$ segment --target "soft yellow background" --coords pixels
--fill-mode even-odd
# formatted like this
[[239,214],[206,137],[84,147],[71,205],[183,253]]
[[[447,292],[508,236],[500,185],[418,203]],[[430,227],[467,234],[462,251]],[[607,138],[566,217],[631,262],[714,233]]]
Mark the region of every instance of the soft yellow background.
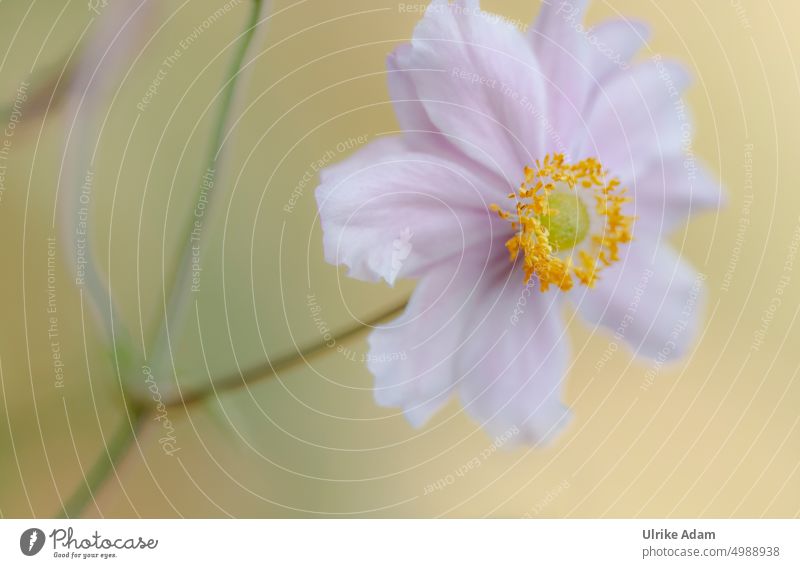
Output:
[[[85,514],[92,516],[531,516],[554,517],[636,516],[795,517],[800,510],[800,397],[797,307],[800,303],[800,275],[796,270],[758,352],[750,346],[776,291],[799,215],[800,80],[798,70],[800,4],[789,0],[695,1],[599,0],[590,8],[590,22],[617,15],[645,19],[654,29],[649,51],[684,59],[698,79],[688,96],[696,120],[696,151],[727,185],[729,205],[722,213],[700,218],[674,236],[674,242],[707,278],[710,295],[702,338],[688,359],[663,371],[649,390],[639,389],[649,365],[621,350],[599,373],[594,369],[610,338],[573,322],[574,361],[566,390],[576,420],[554,448],[495,452],[482,460],[491,441],[452,403],[424,429],[416,432],[398,415],[373,403],[370,376],[360,358],[367,348],[363,335],[346,343],[356,362],[331,350],[268,381],[192,409],[170,409],[181,451],[172,458],[161,453],[161,425],[152,421]],[[182,334],[176,365],[185,385],[206,381],[203,351],[213,373],[229,372],[265,360],[262,343],[273,358],[320,340],[305,299],[314,292],[328,326],[337,331],[377,315],[409,294],[411,283],[395,289],[351,281],[323,261],[312,182],[290,216],[281,209],[306,169],[342,140],[396,130],[383,75],[385,54],[411,34],[417,16],[400,13],[397,2],[386,0],[280,2],[264,35],[239,110],[253,103],[234,132],[215,222],[207,229],[202,292]],[[81,303],[65,266],[69,253],[59,252],[58,311],[66,370],[65,389],[54,389],[47,334],[46,252],[66,120],[56,107],[42,121],[28,116],[15,136],[0,212],[1,296],[0,514],[5,517],[52,516],[78,485],[116,427],[127,419],[106,342]],[[161,227],[168,225],[167,266],[173,261],[181,219],[191,212],[192,189],[202,171],[210,124],[206,108],[217,92],[230,52],[202,72],[208,61],[239,33],[247,12],[243,3],[216,24],[181,59],[138,124],[122,160],[138,102],[167,54],[223,1],[165,1],[155,26],[174,16],[154,38],[121,89],[101,141],[90,223],[104,273],[111,265],[113,286],[126,322],[139,333],[137,293],[142,296],[142,329],[151,334],[161,309]],[[0,89],[8,102],[33,65],[32,86],[41,85],[72,51],[90,17],[85,2],[0,1]],[[530,22],[540,3],[526,0],[486,1],[484,7],[516,20]],[[753,144],[754,201],[745,214],[745,145]],[[137,253],[138,213],[151,162],[152,169]],[[427,496],[424,488],[450,476],[456,481]],[[481,464],[462,477],[454,473],[477,457]],[[167,192],[177,171],[177,184],[167,213]],[[141,288],[137,291],[136,254],[141,262]],[[736,259],[737,231],[745,236]],[[726,272],[732,270],[730,288],[722,287]]]

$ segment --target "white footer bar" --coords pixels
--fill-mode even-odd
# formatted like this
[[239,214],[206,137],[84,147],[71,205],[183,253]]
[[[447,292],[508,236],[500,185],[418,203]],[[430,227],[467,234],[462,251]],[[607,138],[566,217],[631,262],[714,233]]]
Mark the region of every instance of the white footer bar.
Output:
[[124,566],[171,566],[193,561],[207,567],[226,562],[229,566],[378,567],[456,566],[460,568],[504,566],[599,566],[800,567],[800,520],[373,520],[344,520],[0,520],[0,566],[81,565]]

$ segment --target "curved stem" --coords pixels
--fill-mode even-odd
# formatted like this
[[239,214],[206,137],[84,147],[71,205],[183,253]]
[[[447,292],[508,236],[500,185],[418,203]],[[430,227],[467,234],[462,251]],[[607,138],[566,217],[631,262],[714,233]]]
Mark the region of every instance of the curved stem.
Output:
[[93,499],[98,489],[102,487],[124,457],[135,439],[145,416],[143,412],[135,408],[129,411],[129,420],[124,420],[108,442],[103,452],[85,475],[84,481],[67,500],[58,514],[58,518],[78,518]]
[[[108,479],[135,440],[137,434],[147,415],[140,406],[134,406],[129,411],[130,420],[123,422],[106,447],[106,452],[99,457],[86,476],[83,484],[67,500],[59,514],[59,518],[78,518],[93,499],[96,492]],[[321,341],[298,352],[272,362],[268,361],[246,370],[210,380],[207,387],[186,394],[178,399],[166,403],[168,408],[187,407],[204,401],[214,395],[235,390],[272,377],[308,359],[316,357],[330,349],[326,341]],[[389,310],[372,319],[354,326],[335,336],[337,341],[343,341],[353,337],[367,329],[401,313],[407,305],[406,300]]]
[[[327,341],[321,341],[297,352],[279,359],[273,362],[268,360],[251,368],[214,379],[210,379],[206,387],[185,393],[176,399],[165,403],[169,407],[188,406],[204,401],[213,395],[235,390],[272,377],[308,359],[330,350],[329,346]],[[407,305],[408,301],[406,300],[372,319],[358,324],[334,336],[337,341],[343,341],[355,336],[364,330],[374,326],[401,313]]]

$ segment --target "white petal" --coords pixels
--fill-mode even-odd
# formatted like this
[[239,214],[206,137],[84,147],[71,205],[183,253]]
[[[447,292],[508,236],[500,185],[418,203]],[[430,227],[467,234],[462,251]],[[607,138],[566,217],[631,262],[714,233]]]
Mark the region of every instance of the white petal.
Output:
[[505,442],[536,444],[551,441],[569,421],[570,412],[560,401],[561,385],[568,361],[568,349],[559,313],[560,303],[556,294],[540,294],[535,284],[526,290],[522,284],[519,272],[508,269],[502,243],[498,242],[486,263],[477,256],[467,257],[458,265],[449,264],[430,274],[419,284],[405,313],[390,325],[377,329],[370,337],[369,367],[376,378],[376,399],[380,405],[401,407],[411,423],[416,426],[423,424],[457,389],[467,412],[492,436],[500,437]]
[[509,232],[508,224],[500,220],[489,209],[490,204],[504,198],[501,188],[489,187],[466,167],[432,155],[410,152],[400,139],[388,138],[373,142],[346,160],[323,171],[317,194],[326,260],[333,264],[346,264],[352,277],[372,281],[382,278],[392,285],[397,278],[419,276],[445,259],[458,257],[471,247],[487,247],[497,233]]
[[[413,147],[423,150],[428,150],[431,146],[442,145],[450,145],[447,137],[441,134],[429,118],[412,79],[414,74],[422,74],[425,70],[407,70],[398,64],[398,58],[407,53],[411,48],[410,44],[403,44],[390,54],[387,60],[387,72],[389,92],[400,127]],[[437,69],[429,72],[438,73]]]
[[521,180],[523,167],[542,155],[544,135],[543,121],[546,113],[541,74],[530,47],[518,29],[494,15],[479,11],[476,2],[449,4],[445,1],[434,1],[414,31],[411,49],[398,51],[396,61],[397,67],[407,70],[433,124],[465,154],[488,168],[501,174],[510,186],[517,186]]
[[591,48],[589,52],[589,65],[598,84],[605,82],[612,74],[630,69],[630,62],[639,51],[646,45],[650,35],[649,27],[643,22],[624,20],[611,20],[597,25],[589,30],[586,35]]
[[696,336],[704,295],[703,277],[694,270],[666,243],[634,241],[628,248],[628,254],[618,263],[602,272],[600,281],[591,289],[580,287],[570,292],[571,299],[576,303],[581,315],[590,322],[608,328],[620,339],[626,341],[638,355],[666,361],[680,357],[689,350]]
[[618,177],[628,184],[645,173],[652,164],[663,157],[680,154],[690,146],[693,132],[690,112],[682,94],[691,82],[691,78],[683,67],[673,62],[651,60],[637,65],[629,72],[619,73],[597,93],[592,109],[588,115],[585,144],[580,157],[597,156],[614,177]]
[[547,97],[548,118],[554,130],[548,134],[545,143],[547,152],[556,152],[571,155],[575,137],[576,129],[583,119],[582,115],[595,82],[590,64],[591,55],[583,24],[583,19],[587,1],[548,0],[544,4],[529,34],[530,42],[544,75],[543,79]]
[[525,288],[518,272],[506,273],[482,283],[482,291],[469,310],[468,339],[459,356],[460,375],[464,377],[459,389],[465,409],[493,436],[534,445],[551,442],[569,422],[571,414],[561,401],[562,387],[569,360],[569,349],[560,311],[560,297],[557,292],[542,294],[534,282]]
[[488,256],[472,255],[446,262],[430,272],[418,284],[403,315],[387,325],[378,327],[369,337],[370,349],[367,365],[375,378],[375,400],[382,406],[401,407],[413,426],[421,426],[445,402],[460,379],[456,365],[470,315],[471,307],[475,302],[486,267],[496,266],[504,252],[502,243],[498,242]]
[[688,220],[689,216],[720,207],[724,201],[720,182],[694,157],[677,156],[653,164],[629,189],[629,194],[633,196],[633,214],[637,216],[636,231],[640,237],[651,239],[662,238],[679,224]]

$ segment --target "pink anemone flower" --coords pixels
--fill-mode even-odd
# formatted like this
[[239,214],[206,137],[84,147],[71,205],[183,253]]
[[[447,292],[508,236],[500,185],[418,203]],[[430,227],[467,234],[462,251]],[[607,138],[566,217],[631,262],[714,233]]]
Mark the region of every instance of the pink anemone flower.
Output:
[[327,262],[347,265],[350,277],[370,281],[419,280],[405,311],[398,319],[371,332],[368,366],[375,379],[375,397],[380,406],[399,407],[414,426],[421,426],[456,393],[464,409],[494,437],[516,433],[516,441],[534,445],[550,441],[568,424],[571,414],[561,399],[570,360],[563,305],[566,301],[590,324],[607,328],[637,354],[663,363],[686,352],[696,334],[702,298],[702,278],[663,239],[694,212],[720,207],[721,188],[691,153],[691,119],[682,97],[691,80],[682,66],[657,56],[631,61],[647,42],[647,27],[622,19],[587,28],[582,24],[587,1],[547,1],[527,33],[511,22],[481,10],[477,0],[433,0],[408,43],[400,46],[387,58],[389,90],[403,134],[377,139],[344,161],[324,170],[316,194]]

